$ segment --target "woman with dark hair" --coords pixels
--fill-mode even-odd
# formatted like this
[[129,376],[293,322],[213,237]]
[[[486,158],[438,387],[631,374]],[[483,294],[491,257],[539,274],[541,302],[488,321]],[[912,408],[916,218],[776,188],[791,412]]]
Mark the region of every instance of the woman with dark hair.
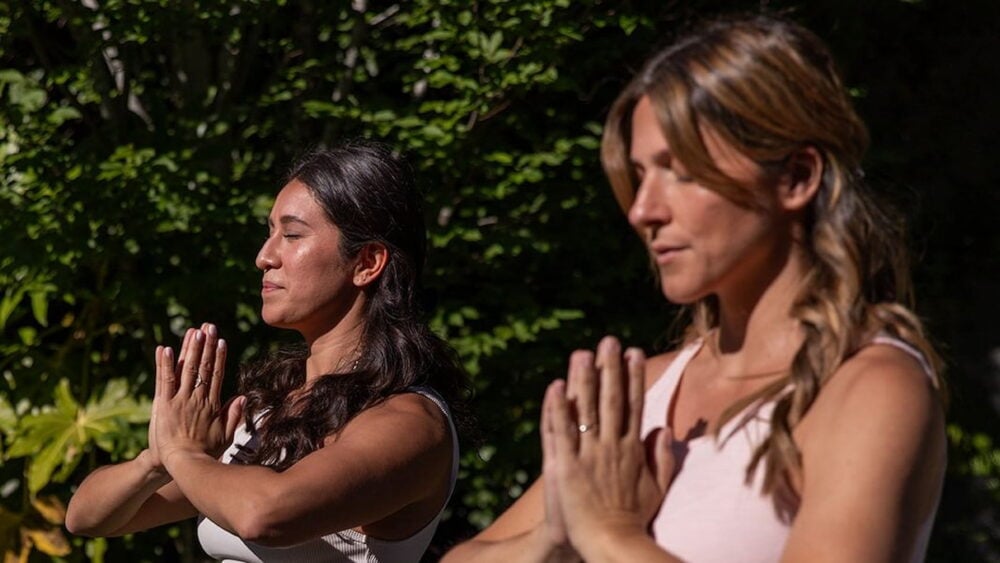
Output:
[[823,42],[799,25],[777,18],[753,17],[712,22],[653,56],[617,99],[607,119],[601,156],[619,204],[647,246],[665,298],[686,306],[688,328],[675,351],[645,359],[640,349],[622,350],[615,338],[604,338],[595,352],[578,351],[570,358],[567,381],[555,381],[547,391],[542,415],[543,477],[488,529],[450,553],[447,561],[503,561],[516,554],[518,560],[655,561],[922,561],[941,490],[945,462],[944,403],[937,357],[910,305],[911,295],[900,225],[875,203],[859,166],[868,138]]
[[71,532],[97,536],[116,536],[199,515],[198,536],[208,555],[224,561],[418,561],[430,542],[457,476],[458,442],[450,407],[461,407],[466,379],[451,350],[422,322],[416,295],[426,239],[418,195],[405,164],[384,145],[358,143],[309,153],[292,170],[268,217],[269,233],[255,261],[262,274],[262,318],[268,325],[299,331],[306,345],[283,351],[241,372],[239,397],[223,406],[219,400],[227,347],[212,324],[188,331],[178,355],[168,347],[156,348],[157,387],[149,430],[149,448],[129,462],[97,469],[80,486],[70,503],[66,523]]

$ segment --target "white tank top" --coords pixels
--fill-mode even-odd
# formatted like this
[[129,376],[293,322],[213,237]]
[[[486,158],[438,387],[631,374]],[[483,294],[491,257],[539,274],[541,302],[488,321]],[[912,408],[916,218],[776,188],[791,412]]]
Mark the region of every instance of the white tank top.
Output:
[[[418,562],[430,543],[445,507],[453,491],[457,476],[459,455],[458,438],[449,408],[442,398],[430,387],[411,387],[409,391],[421,394],[431,400],[441,409],[448,421],[453,445],[449,493],[438,514],[420,530],[408,538],[397,541],[388,541],[376,539],[351,529],[336,532],[292,546],[283,548],[267,547],[247,542],[219,526],[208,518],[199,517],[197,532],[202,547],[209,556],[226,563],[398,563]],[[230,463],[239,451],[238,445],[246,445],[256,438],[246,431],[245,425],[241,425],[235,434],[233,442],[223,455],[223,463]]]
[[[800,501],[792,495],[782,495],[778,498],[762,494],[763,466],[759,468],[750,485],[745,484],[745,473],[755,449],[769,433],[769,424],[774,402],[749,408],[727,422],[720,430],[718,440],[709,433],[687,441],[674,441],[674,453],[678,469],[651,528],[657,544],[683,561],[694,563],[727,563],[731,562],[760,563],[780,561]],[[646,438],[653,430],[664,426],[668,410],[687,365],[703,345],[700,339],[684,347],[646,394],[641,437]],[[929,377],[934,377],[930,367],[919,351],[897,339],[881,335],[871,342],[894,346],[914,356],[921,364]],[[936,508],[922,524],[912,561],[923,562]],[[935,507],[940,497],[940,485],[936,493]]]

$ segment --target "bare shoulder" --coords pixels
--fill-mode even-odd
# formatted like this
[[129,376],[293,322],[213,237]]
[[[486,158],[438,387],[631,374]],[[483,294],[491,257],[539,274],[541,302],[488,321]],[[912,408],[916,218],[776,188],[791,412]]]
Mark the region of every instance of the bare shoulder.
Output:
[[862,349],[839,368],[824,387],[817,400],[816,408],[828,405],[843,414],[850,414],[857,409],[860,415],[873,409],[901,414],[930,416],[941,411],[941,404],[931,378],[916,358],[894,346],[882,344],[872,344]]
[[930,378],[916,358],[894,346],[874,344],[864,348],[844,363],[823,387],[814,404],[802,422],[801,431],[796,433],[804,453],[808,458],[810,450],[820,452],[829,451],[830,440],[839,440],[845,448],[849,446],[872,453],[877,449],[889,447],[898,454],[913,460],[944,452],[944,415],[941,402]]
[[413,392],[393,395],[381,403],[363,411],[347,424],[339,434],[329,437],[328,441],[351,437],[358,434],[369,436],[373,433],[387,432],[396,437],[405,437],[404,441],[414,442],[426,445],[446,442],[450,444],[450,426],[444,413],[431,399],[418,393]]
[[916,358],[890,345],[869,345],[845,362],[822,388],[815,401],[793,433],[802,455],[801,474],[794,480],[803,500],[784,554],[788,560],[805,559],[823,544],[843,555],[844,560],[906,560],[936,508],[944,475],[946,442],[943,410],[930,378]]
[[645,389],[648,391],[663,375],[669,366],[676,358],[680,354],[680,349],[675,349],[668,352],[652,356],[647,358],[645,370]]

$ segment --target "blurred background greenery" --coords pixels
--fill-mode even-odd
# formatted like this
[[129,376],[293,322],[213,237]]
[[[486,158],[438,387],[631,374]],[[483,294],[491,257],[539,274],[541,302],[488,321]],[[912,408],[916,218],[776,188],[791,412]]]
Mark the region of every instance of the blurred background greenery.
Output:
[[259,320],[259,275],[252,266],[268,208],[288,164],[307,147],[353,137],[383,138],[410,155],[426,193],[432,245],[425,292],[432,324],[456,347],[473,377],[485,442],[477,451],[465,450],[459,487],[427,560],[491,521],[538,474],[538,408],[544,385],[561,374],[567,353],[611,332],[649,350],[663,349],[673,313],[656,291],[641,247],[615,206],[597,161],[601,123],[611,101],[646,55],[698,18],[723,12],[768,10],[790,14],[830,42],[874,138],[866,169],[874,185],[902,207],[909,218],[921,312],[950,364],[950,470],[928,558],[932,561],[1000,561],[1000,436],[998,386],[1000,343],[992,323],[1000,314],[997,144],[998,4],[991,0],[760,1],[448,0],[373,1],[189,0],[24,0],[0,2],[0,548],[6,561],[202,561],[191,523],[108,541],[69,537],[61,528],[64,503],[92,467],[130,457],[143,447],[152,385],[152,352],[157,343],[176,343],[183,328],[208,319],[218,324],[241,361],[290,339]]

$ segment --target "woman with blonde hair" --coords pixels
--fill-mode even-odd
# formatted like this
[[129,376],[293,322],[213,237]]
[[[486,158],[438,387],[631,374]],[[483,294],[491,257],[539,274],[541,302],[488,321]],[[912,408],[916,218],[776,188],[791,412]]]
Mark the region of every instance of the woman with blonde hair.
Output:
[[691,314],[679,348],[647,359],[636,348],[623,352],[615,338],[605,338],[594,353],[579,350],[571,356],[567,380],[554,382],[547,392],[542,416],[543,477],[491,526],[449,554],[448,561],[555,560],[618,561],[921,561],[925,553],[945,468],[944,400],[938,360],[911,305],[911,289],[899,222],[874,202],[860,166],[868,138],[824,44],[803,27],[783,19],[762,16],[713,21],[652,57],[616,100],[606,122],[601,158],[619,204],[648,248],[664,296]]

